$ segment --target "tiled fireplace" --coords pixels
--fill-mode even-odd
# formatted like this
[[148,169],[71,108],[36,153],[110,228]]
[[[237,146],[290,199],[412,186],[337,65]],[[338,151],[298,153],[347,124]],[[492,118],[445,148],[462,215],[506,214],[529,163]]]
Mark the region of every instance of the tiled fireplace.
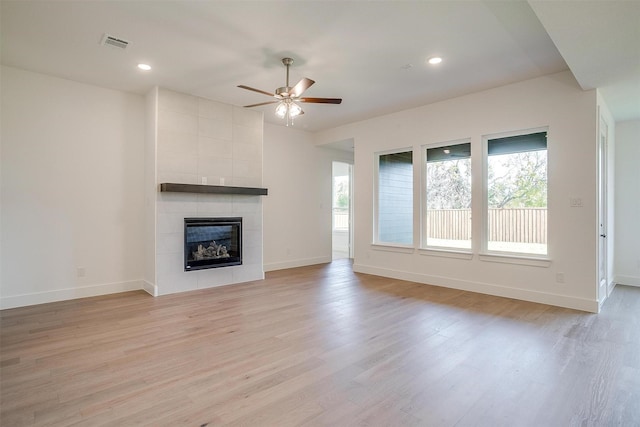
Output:
[[[262,187],[262,136],[263,126],[262,113],[160,88],[147,95],[147,108],[155,111],[154,118],[147,126],[146,175],[147,208],[146,215],[150,221],[147,231],[147,244],[154,249],[147,259],[145,285],[146,290],[154,295],[161,295],[260,279],[264,278],[262,243],[262,196],[235,194],[212,194],[181,192],[159,192],[160,183],[200,184],[245,187]],[[223,268],[185,269],[185,219],[202,219],[206,218],[236,218],[242,222],[241,242],[242,250],[242,263],[231,263]],[[211,242],[201,250],[206,252]]]

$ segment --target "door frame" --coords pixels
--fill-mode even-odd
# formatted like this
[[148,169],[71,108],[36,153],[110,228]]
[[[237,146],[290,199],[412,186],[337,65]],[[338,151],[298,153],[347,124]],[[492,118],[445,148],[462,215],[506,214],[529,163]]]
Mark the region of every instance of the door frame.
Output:
[[600,116],[599,120],[598,139],[598,219],[598,248],[597,277],[597,298],[600,306],[603,304],[612,290],[609,283],[608,258],[608,189],[608,126],[604,119]]
[[331,164],[332,165],[331,182],[331,188],[332,200],[331,205],[332,225],[331,229],[332,237],[332,241],[331,245],[333,254],[334,243],[333,239],[334,235],[334,199],[333,201],[334,192],[335,164],[338,163],[346,165],[348,172],[348,181],[349,203],[347,208],[348,216],[347,248],[348,258],[353,259],[354,255],[353,239],[354,233],[354,227],[353,214],[354,210],[353,195],[353,163],[342,160],[333,160]]

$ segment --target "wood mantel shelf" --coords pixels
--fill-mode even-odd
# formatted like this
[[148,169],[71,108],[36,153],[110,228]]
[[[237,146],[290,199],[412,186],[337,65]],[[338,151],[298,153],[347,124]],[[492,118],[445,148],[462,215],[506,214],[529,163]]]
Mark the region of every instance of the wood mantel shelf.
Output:
[[247,195],[266,196],[269,190],[265,188],[241,187],[209,185],[190,184],[168,183],[160,183],[160,192],[176,192],[189,193],[212,194],[224,194]]

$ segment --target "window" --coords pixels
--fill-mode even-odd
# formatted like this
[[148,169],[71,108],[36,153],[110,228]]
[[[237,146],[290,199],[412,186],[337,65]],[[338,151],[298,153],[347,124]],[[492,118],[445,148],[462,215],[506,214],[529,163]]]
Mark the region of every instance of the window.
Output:
[[539,255],[547,255],[547,132],[538,132],[501,138],[487,139],[487,176],[486,249],[492,251]]
[[413,244],[413,160],[412,151],[406,151],[387,154],[378,154],[377,159],[378,176],[377,199],[377,243],[386,243],[408,245]]
[[424,211],[423,230],[423,242],[427,246],[460,249],[471,249],[471,144],[467,142],[453,145],[441,146],[426,149],[426,207]]

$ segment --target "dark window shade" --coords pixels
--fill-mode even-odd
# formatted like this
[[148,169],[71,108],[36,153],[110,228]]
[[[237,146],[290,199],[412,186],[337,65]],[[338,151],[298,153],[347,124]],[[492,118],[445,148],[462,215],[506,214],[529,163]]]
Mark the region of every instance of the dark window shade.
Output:
[[412,151],[379,155],[378,194],[378,241],[390,243],[411,244],[413,240],[413,172]]
[[412,165],[412,151],[407,151],[409,152],[393,153],[384,155],[380,155],[379,160],[380,158],[380,166],[383,167],[389,164],[405,164]]
[[488,140],[488,156],[495,155],[511,154],[525,152],[545,150],[547,149],[547,132],[539,132],[539,133],[492,139]]
[[[471,157],[471,143],[465,143],[463,144],[459,144],[434,148],[427,149],[427,163],[434,162],[452,160],[465,159]],[[448,153],[444,151],[448,151]]]

